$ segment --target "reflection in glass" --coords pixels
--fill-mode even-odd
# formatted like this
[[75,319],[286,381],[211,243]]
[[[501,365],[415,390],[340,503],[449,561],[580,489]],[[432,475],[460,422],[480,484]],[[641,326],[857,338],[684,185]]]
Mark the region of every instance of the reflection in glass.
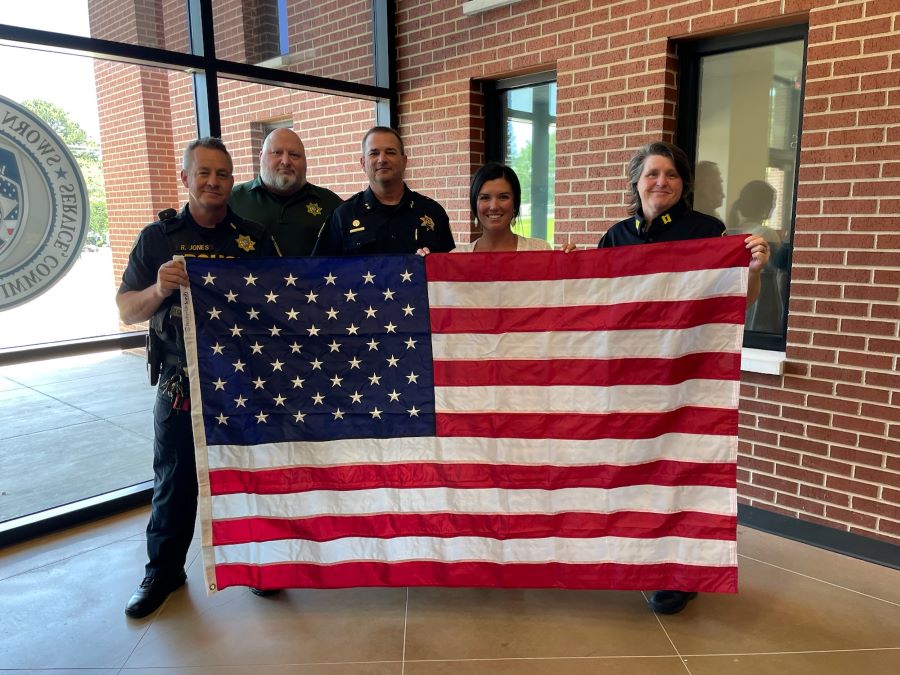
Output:
[[227,60],[363,84],[374,84],[372,0],[347,0],[343,2],[326,4],[312,0],[223,0],[213,3],[217,56]]
[[793,189],[797,158],[796,142],[799,132],[804,47],[802,40],[706,56],[701,59],[701,71],[695,197],[694,205],[697,210],[724,219],[729,233],[754,233],[764,237],[771,246],[771,260],[763,272],[760,299],[748,311],[745,324],[748,330],[783,337],[791,254]]

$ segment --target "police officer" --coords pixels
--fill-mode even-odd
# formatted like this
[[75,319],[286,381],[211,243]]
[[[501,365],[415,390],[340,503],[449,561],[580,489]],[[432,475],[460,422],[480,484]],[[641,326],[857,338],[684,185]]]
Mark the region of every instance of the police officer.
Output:
[[197,483],[192,432],[189,409],[184,340],[181,328],[179,287],[189,283],[183,262],[173,260],[173,256],[233,257],[275,255],[271,239],[262,226],[242,219],[229,209],[228,200],[233,186],[232,159],[221,140],[207,137],[192,141],[185,149],[180,177],[189,194],[189,202],[179,214],[170,209],[160,214],[162,219],[144,228],[131,252],[116,299],[122,321],[128,325],[150,320],[152,341],[159,349],[148,349],[150,370],[159,369],[159,381],[154,409],[154,485],[151,516],[147,529],[148,560],[144,579],[127,604],[125,614],[138,619],[156,610],[170,593],[185,583],[184,562],[193,534],[197,505]]
[[396,131],[388,127],[376,126],[369,130],[363,138],[360,164],[369,181],[369,186],[365,191],[358,193],[336,208],[326,222],[314,250],[314,255],[354,255],[427,252],[450,252],[455,246],[446,212],[439,203],[408,188],[403,179],[408,160],[401,137]]
[[299,136],[292,129],[280,128],[271,132],[264,141],[260,154],[260,174],[255,180],[235,186],[230,199],[230,205],[239,214],[265,225],[284,256],[309,256],[327,216],[343,201],[333,191],[306,182],[307,160],[304,146]]

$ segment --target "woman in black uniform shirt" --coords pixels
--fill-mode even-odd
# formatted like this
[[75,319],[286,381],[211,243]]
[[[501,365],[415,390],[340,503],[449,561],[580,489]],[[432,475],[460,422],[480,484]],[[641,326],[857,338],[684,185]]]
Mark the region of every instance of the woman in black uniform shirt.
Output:
[[[678,147],[664,142],[654,142],[639,149],[629,162],[629,218],[615,224],[605,233],[598,244],[600,248],[716,237],[725,235],[725,225],[717,218],[691,210],[693,177],[689,161],[685,153]],[[768,243],[761,236],[751,235],[744,240],[753,257],[749,265],[748,305],[754,303],[760,292],[760,274],[769,259]],[[669,614],[680,612],[697,593],[673,590],[654,591],[648,604],[655,613]]]

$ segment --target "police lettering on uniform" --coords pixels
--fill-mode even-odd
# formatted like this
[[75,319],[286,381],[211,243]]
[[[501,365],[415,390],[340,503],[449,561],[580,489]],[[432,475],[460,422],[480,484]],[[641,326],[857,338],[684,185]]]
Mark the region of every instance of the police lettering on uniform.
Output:
[[407,162],[402,139],[394,129],[378,126],[369,130],[363,138],[360,164],[369,181],[369,187],[337,207],[325,223],[314,250],[314,255],[355,255],[428,252],[450,252],[455,246],[446,212],[439,203],[408,188],[403,179]]
[[260,154],[260,174],[255,180],[235,186],[230,199],[230,205],[237,213],[264,225],[273,237],[282,256],[308,256],[312,251],[319,233],[327,217],[343,200],[331,190],[306,182],[307,160],[305,148],[299,136],[292,129],[280,128],[271,132],[264,141]]
[[151,516],[147,529],[148,561],[141,584],[126,605],[126,615],[139,619],[157,609],[171,592],[185,583],[184,561],[193,535],[197,506],[197,484],[181,318],[179,287],[189,284],[184,264],[173,256],[231,257],[276,255],[271,238],[262,226],[243,219],[228,208],[228,200],[233,186],[232,159],[220,139],[206,137],[191,142],[185,149],[180,177],[189,194],[189,202],[179,214],[170,208],[160,214],[160,220],[143,228],[130,255],[116,299],[122,321],[129,324],[150,321],[149,367],[152,377],[155,371],[158,381],[154,413],[154,485]]

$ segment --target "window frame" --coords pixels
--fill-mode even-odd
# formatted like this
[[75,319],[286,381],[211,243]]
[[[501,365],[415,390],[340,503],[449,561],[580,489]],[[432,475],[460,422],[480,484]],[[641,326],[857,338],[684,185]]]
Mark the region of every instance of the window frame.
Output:
[[[677,45],[678,65],[678,87],[676,125],[674,142],[687,154],[692,167],[696,164],[697,156],[700,80],[700,64],[702,58],[721,54],[797,41],[803,41],[803,58],[802,71],[804,76],[800,84],[799,117],[795,155],[792,198],[790,208],[791,241],[793,241],[796,216],[797,191],[799,183],[800,155],[802,143],[802,109],[805,93],[808,38],[808,24],[804,23],[771,28],[739,34],[681,41]],[[792,268],[788,268],[786,282],[781,336],[744,329],[744,348],[782,353],[786,350]]]
[[[506,109],[502,101],[504,95],[512,90],[543,85],[557,84],[557,74],[555,70],[546,70],[535,73],[493,80],[486,80],[482,82],[482,92],[484,96],[485,150],[485,161],[504,162],[505,116]],[[551,170],[548,156],[548,174]],[[549,175],[548,175],[548,188],[554,187],[549,184]],[[554,112],[553,119],[555,124],[556,116]]]

